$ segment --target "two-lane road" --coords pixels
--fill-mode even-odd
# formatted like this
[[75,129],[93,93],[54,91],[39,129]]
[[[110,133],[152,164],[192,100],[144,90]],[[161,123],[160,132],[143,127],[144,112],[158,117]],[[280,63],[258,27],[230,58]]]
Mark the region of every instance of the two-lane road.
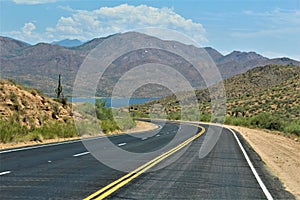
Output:
[[[91,199],[103,196],[112,199],[267,199],[266,191],[272,192],[272,188],[262,188],[249,165],[232,131],[227,129],[221,130],[221,135],[218,141],[210,153],[202,159],[199,158],[199,150],[207,133],[208,125],[197,126],[187,124],[167,123],[155,122],[161,125],[160,129],[144,133],[137,133],[133,135],[121,135],[88,139],[83,142],[79,141],[52,144],[28,148],[14,149],[0,152],[0,199]],[[94,158],[103,154],[110,158],[102,161],[116,164],[115,169],[107,166]],[[115,148],[137,156],[123,159],[121,154],[115,155]],[[104,187],[120,179],[118,183],[101,191]],[[211,131],[220,131],[221,127],[211,126]],[[114,145],[108,145],[107,139]],[[121,168],[127,171],[115,170]],[[144,167],[138,168],[146,163]]]

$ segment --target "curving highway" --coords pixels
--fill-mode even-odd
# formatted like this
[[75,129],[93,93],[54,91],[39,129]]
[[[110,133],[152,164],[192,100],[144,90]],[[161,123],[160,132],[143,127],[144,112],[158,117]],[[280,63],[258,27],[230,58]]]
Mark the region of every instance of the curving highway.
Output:
[[[0,152],[0,199],[132,199],[259,199],[294,198],[290,194],[273,184],[274,180],[266,171],[261,169],[262,163],[251,162],[252,154],[248,149],[243,146],[234,131],[217,126],[211,125],[170,122],[164,122],[156,121],[160,128],[156,130],[128,135],[121,135],[106,137],[99,137],[75,141],[6,150]],[[208,154],[202,158],[199,157],[199,150],[205,141],[206,136],[215,132],[221,133],[216,143]]]

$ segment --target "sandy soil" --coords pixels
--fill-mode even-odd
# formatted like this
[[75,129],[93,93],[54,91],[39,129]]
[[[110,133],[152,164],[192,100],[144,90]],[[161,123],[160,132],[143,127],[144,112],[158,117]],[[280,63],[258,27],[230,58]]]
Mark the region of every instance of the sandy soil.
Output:
[[[0,150],[12,148],[22,147],[29,146],[44,144],[58,142],[69,141],[81,139],[83,137],[74,137],[72,138],[61,138],[44,140],[43,142],[37,142],[33,141],[14,143],[10,143],[6,144],[0,143]],[[128,130],[126,133],[133,133],[137,132],[153,130],[159,127],[156,125],[148,122],[136,121],[136,127],[133,128]],[[110,135],[117,134],[124,134],[125,132],[122,132],[119,131],[117,132],[110,133]],[[105,134],[99,134],[99,136],[103,135]],[[89,136],[84,136],[84,138],[88,137]]]
[[137,126],[125,132],[128,133],[134,133],[143,131],[147,131],[157,129],[158,127],[157,125],[152,123],[140,121],[136,121]]
[[239,131],[246,140],[259,155],[266,164],[277,177],[283,182],[286,189],[296,196],[297,199],[300,200],[300,142],[277,134],[266,131],[241,127],[231,126],[226,126]]

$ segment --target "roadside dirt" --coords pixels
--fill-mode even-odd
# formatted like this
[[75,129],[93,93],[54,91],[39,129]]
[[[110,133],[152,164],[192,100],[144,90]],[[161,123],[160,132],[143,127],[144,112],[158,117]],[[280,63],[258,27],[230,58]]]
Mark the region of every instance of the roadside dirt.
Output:
[[277,134],[261,130],[247,128],[227,125],[226,127],[232,128],[241,133],[241,134],[245,139],[259,155],[276,177],[277,177],[281,180],[288,191],[295,195],[296,199],[300,200],[300,142]]
[[[81,139],[83,137],[75,137],[71,138],[61,138],[44,140],[43,142],[30,141],[26,142],[12,143],[8,143],[6,144],[0,143],[0,150],[13,148],[30,146],[37,145],[46,144],[51,143],[68,141],[77,140]],[[140,121],[136,121],[136,127],[132,128],[125,132],[119,132],[121,131],[110,133],[109,135],[119,134],[130,133],[134,133],[144,131],[148,131],[153,130],[157,128],[157,125],[147,122]],[[104,136],[104,134],[99,134],[99,136]]]

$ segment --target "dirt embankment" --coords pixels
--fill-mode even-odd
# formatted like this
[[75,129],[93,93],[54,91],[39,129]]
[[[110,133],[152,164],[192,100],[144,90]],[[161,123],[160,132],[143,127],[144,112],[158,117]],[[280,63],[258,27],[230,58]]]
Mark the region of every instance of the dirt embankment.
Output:
[[300,200],[300,142],[283,136],[278,134],[271,133],[266,131],[234,126],[226,126],[240,132],[245,139],[260,156],[262,159],[275,175],[283,182],[286,189],[296,196],[297,199]]

